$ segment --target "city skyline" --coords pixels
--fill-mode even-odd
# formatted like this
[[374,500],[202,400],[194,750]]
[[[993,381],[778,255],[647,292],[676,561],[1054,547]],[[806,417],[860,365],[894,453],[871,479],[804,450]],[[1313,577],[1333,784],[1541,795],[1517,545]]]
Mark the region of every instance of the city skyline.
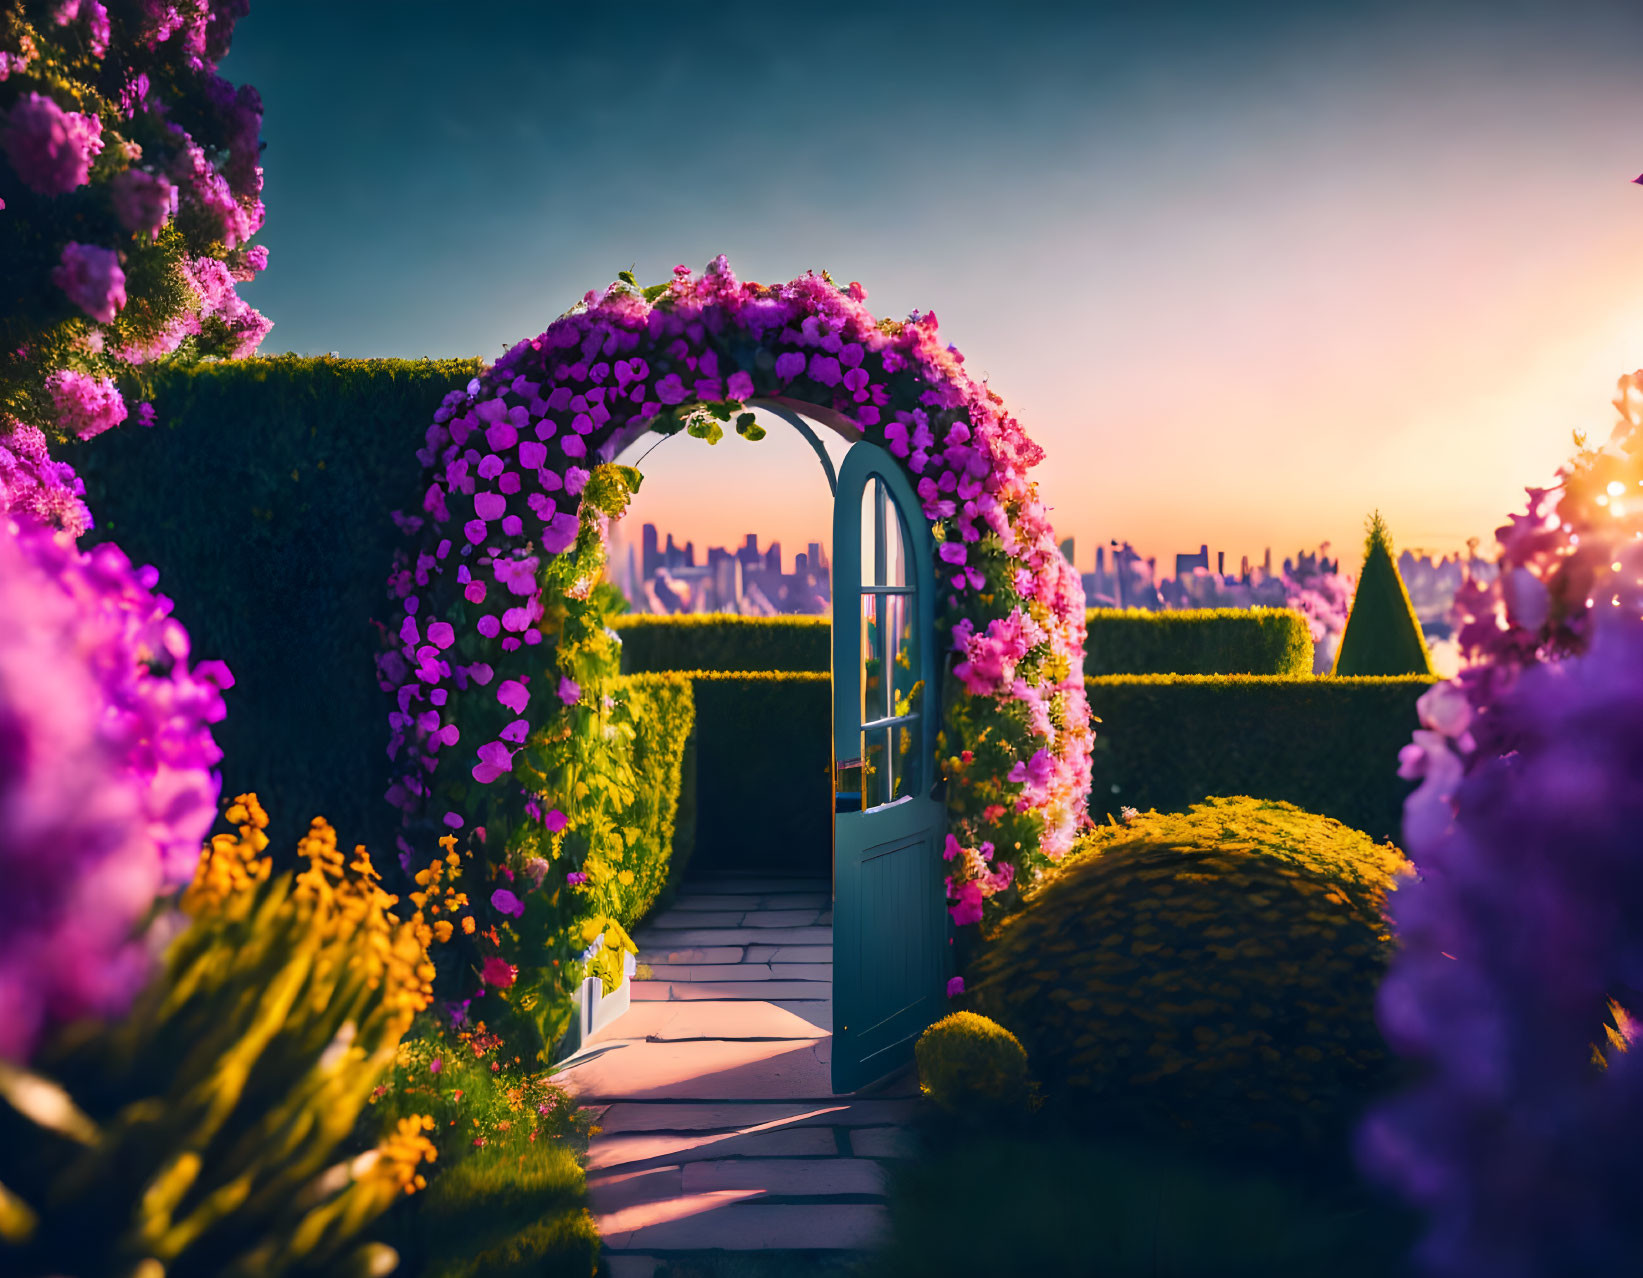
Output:
[[[725,253],[739,277],[779,283],[814,268],[864,285],[872,312],[895,320],[925,310],[1047,454],[1035,476],[1061,536],[1125,538],[1150,557],[1204,541],[1240,554],[1326,542],[1351,560],[1367,513],[1378,508],[1403,544],[1450,553],[1496,529],[1571,454],[1570,431],[1608,438],[1614,379],[1643,363],[1643,190],[1633,184],[1643,84],[1634,73],[1643,9],[1595,0],[1504,6],[1482,3],[1042,8],[951,5],[939,24],[911,5],[638,7],[655,59],[637,79],[628,60],[634,9],[561,12],[504,0],[488,12],[511,35],[499,47],[488,24],[452,26],[440,6],[409,0],[386,25],[363,8],[290,0],[244,17],[223,74],[258,86],[265,103],[268,269],[243,291],[276,324],[263,351],[493,358],[629,267],[647,284]],[[675,131],[655,127],[688,103],[701,64],[734,64],[748,101],[781,101],[812,78],[815,47],[855,51],[827,74],[827,110],[697,112],[690,154],[717,157],[712,199],[697,182],[655,180],[680,162]],[[736,529],[714,527],[726,495],[762,501],[730,440],[670,442],[683,483],[655,481],[656,521],[721,545]],[[832,520],[826,485],[813,459],[769,481],[785,510],[736,518],[788,543],[825,533]],[[491,68],[486,94],[426,94],[463,57]],[[604,103],[596,113],[542,107],[569,93]],[[919,107],[887,121],[879,87]]]

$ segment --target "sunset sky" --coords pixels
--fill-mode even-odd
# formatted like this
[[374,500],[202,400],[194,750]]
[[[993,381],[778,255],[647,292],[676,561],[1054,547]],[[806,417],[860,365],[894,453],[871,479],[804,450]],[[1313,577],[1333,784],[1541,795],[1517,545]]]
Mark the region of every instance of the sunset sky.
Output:
[[[1366,514],[1379,508],[1400,546],[1451,552],[1492,530],[1569,456],[1574,428],[1607,438],[1615,378],[1643,364],[1643,149],[1643,5],[1581,3],[1156,5],[756,4],[577,6],[494,2],[457,25],[446,2],[353,5],[285,0],[252,5],[222,72],[263,92],[269,271],[243,292],[276,323],[263,350],[359,356],[494,356],[633,264],[643,284],[725,252],[741,277],[776,283],[815,267],[863,284],[878,315],[927,310],[1048,453],[1037,480],[1086,572],[1096,543],[1123,537],[1163,563],[1202,544],[1256,560],[1331,541],[1355,569]],[[704,548],[756,531],[792,550],[830,535],[828,489],[810,450],[779,425],[760,445],[670,439],[646,460],[647,483],[632,513]]]

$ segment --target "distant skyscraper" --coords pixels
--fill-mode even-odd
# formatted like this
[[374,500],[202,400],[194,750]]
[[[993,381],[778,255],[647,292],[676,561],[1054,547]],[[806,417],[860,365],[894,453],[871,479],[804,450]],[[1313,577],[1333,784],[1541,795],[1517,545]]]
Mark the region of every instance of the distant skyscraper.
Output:
[[641,562],[644,579],[649,580],[662,563],[658,547],[658,534],[655,524],[645,523],[642,529],[642,547]]
[[1069,565],[1075,564],[1075,538],[1069,537],[1060,543],[1060,552]]
[[767,570],[777,575],[782,575],[782,552],[780,542],[771,543],[764,556],[764,565]]

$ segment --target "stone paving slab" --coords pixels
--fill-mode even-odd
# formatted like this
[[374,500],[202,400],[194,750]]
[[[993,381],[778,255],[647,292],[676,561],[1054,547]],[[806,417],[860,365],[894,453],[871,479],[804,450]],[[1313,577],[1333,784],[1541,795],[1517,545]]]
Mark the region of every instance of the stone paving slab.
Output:
[[818,1000],[831,1002],[832,981],[801,981],[772,979],[765,981],[722,981],[718,982],[666,981],[632,981],[631,1001],[657,1000],[662,1001],[757,999],[766,1000]]
[[[678,964],[651,964],[652,979],[659,981],[688,981],[765,980],[772,979],[773,973],[769,964],[763,963],[739,962],[738,963],[686,965]],[[815,979],[807,977],[797,977],[791,979]]]
[[[746,910],[711,911],[685,910],[674,908],[653,917],[646,924],[645,931],[663,932],[691,928],[716,927],[734,927],[742,924]],[[816,912],[812,912],[804,922],[814,922]]]
[[820,913],[817,909],[797,909],[795,910],[758,910],[747,912],[741,920],[741,926],[749,928],[786,928],[811,926],[817,924]]
[[910,1121],[917,1108],[912,1099],[856,1100],[842,1098],[812,1102],[616,1102],[607,1107],[599,1123],[605,1133],[713,1131],[724,1130],[789,1130],[805,1127],[881,1127]]
[[651,935],[643,932],[634,938],[641,948],[652,948],[663,945],[679,948],[692,947],[746,946],[752,944],[781,945],[832,945],[832,927],[819,925],[778,928],[691,928]]
[[[642,1039],[663,1042],[696,1039],[812,1039],[826,1037],[830,1032],[830,1023],[817,1025],[813,1009],[806,1016],[771,1001],[681,1001],[635,1001],[626,1013],[590,1037],[590,1044],[604,1041]],[[811,1009],[824,1007],[819,1002],[796,1005]]]
[[590,1146],[587,1164],[589,1171],[641,1167],[647,1163],[666,1165],[703,1159],[814,1156],[836,1156],[839,1150],[831,1128],[792,1128],[743,1133],[699,1133],[677,1134],[636,1133],[597,1137]]
[[600,1045],[608,1049],[592,1053],[560,1070],[554,1078],[577,1098],[596,1101],[652,1097],[659,1099],[758,1099],[831,1096],[830,1075],[831,1038],[809,1040],[744,1042],[716,1040],[654,1043],[643,1041],[623,1041]]
[[793,892],[764,894],[759,897],[757,908],[764,909],[827,909],[833,906],[833,897],[830,890],[821,892]]
[[814,894],[831,894],[831,884],[828,880],[799,878],[741,878],[728,876],[723,878],[705,878],[697,884],[705,895],[758,895],[799,892]]
[[691,1197],[691,1211],[674,1219],[627,1232],[606,1234],[607,1246],[624,1249],[827,1250],[869,1250],[888,1236],[888,1210],[880,1204],[759,1204],[734,1201],[743,1191],[712,1191]]
[[[760,944],[747,946],[740,961],[765,963],[777,961],[785,962],[832,963],[833,950],[831,945],[770,945]],[[689,961],[698,962],[718,961],[702,959]]]
[[671,982],[686,981],[698,982],[766,980],[777,979],[831,982],[833,975],[832,965],[819,963],[797,963],[767,964],[746,962],[731,964],[651,964],[651,980]]
[[[655,948],[641,947],[637,957],[638,962],[653,966],[659,964],[733,964],[743,962],[747,951],[742,947],[730,946],[671,948],[663,937]],[[792,948],[820,948],[816,947],[787,947]],[[761,963],[769,960],[760,958]]]
[[842,1158],[820,1159],[781,1159],[769,1158],[695,1162],[681,1167],[682,1190],[686,1193],[719,1190],[754,1190],[778,1196],[885,1195],[886,1177],[882,1165],[870,1159]]

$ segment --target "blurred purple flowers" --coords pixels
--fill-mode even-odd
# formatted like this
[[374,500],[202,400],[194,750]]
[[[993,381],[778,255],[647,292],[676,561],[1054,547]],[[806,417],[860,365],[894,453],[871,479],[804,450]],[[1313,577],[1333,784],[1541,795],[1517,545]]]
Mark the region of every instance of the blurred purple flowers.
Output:
[[83,554],[63,535],[27,517],[0,522],[0,701],[0,872],[10,907],[0,938],[0,1057],[25,1061],[48,1027],[80,1016],[118,1013],[147,975],[147,955],[131,930],[157,896],[188,881],[215,813],[221,780],[213,770],[221,755],[207,726],[223,718],[222,691],[234,682],[220,661],[189,667],[189,640],[165,597],[151,593],[158,575],[150,568],[134,569],[119,548],[105,544]]
[[1513,722],[1517,750],[1505,756],[1480,753],[1465,777],[1449,743],[1465,739],[1474,722],[1460,690],[1442,684],[1422,698],[1423,734],[1405,751],[1403,773],[1424,778],[1406,810],[1405,841],[1420,876],[1399,886],[1390,903],[1401,945],[1379,993],[1378,1016],[1389,1043],[1418,1067],[1419,1084],[1375,1111],[1359,1135],[1364,1168],[1428,1212],[1431,1228],[1416,1257],[1427,1273],[1452,1278],[1512,1278],[1627,1271],[1643,1248],[1643,1170],[1635,1151],[1643,1126],[1643,1055],[1634,1050],[1593,1057],[1607,999],[1619,999],[1623,1032],[1643,990],[1643,625],[1630,608],[1601,613],[1586,655],[1529,667],[1495,704]]

